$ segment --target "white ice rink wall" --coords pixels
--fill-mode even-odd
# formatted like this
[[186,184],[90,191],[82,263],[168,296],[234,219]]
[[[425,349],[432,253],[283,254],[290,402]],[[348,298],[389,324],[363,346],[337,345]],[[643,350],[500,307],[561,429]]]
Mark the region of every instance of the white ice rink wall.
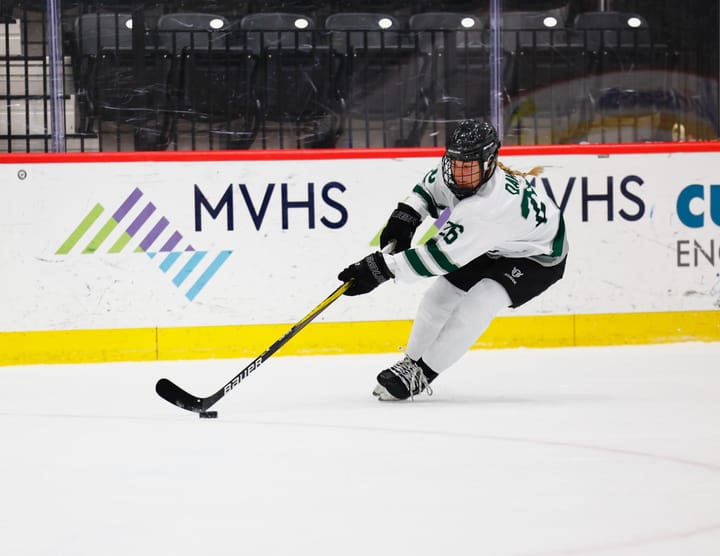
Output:
[[[252,356],[258,354],[337,287],[337,271],[375,249],[376,237],[393,208],[439,160],[442,150],[268,151],[189,153],[125,153],[0,156],[0,173],[3,195],[0,212],[2,287],[0,291],[0,364]],[[571,249],[565,278],[542,296],[518,310],[504,312],[478,342],[477,347],[549,346],[720,340],[720,145],[688,143],[653,145],[596,145],[502,148],[501,158],[505,164],[524,171],[539,164],[546,168],[534,185],[546,189],[564,210]],[[367,296],[340,299],[284,348],[281,353],[360,353],[403,349],[418,300],[428,282],[409,287],[388,283]]]

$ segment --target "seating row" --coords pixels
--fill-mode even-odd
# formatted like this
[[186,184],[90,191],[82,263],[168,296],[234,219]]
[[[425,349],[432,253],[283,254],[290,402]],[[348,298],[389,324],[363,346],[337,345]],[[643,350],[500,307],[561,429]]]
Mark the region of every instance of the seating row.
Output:
[[[489,114],[489,33],[473,15],[433,12],[410,17],[411,32],[402,31],[396,17],[374,13],[340,13],[329,16],[320,30],[311,18],[296,13],[252,13],[233,23],[221,15],[192,13],[164,14],[152,29],[131,14],[84,14],[75,20],[75,70],[82,123],[80,128],[90,132],[100,119],[135,125],[144,148],[165,148],[183,121],[205,125],[232,148],[248,148],[267,121],[296,126],[301,147],[331,147],[350,120],[381,121],[386,146],[415,145],[424,131],[423,122]],[[556,27],[557,23],[534,14],[521,19],[533,27],[517,33],[503,43],[506,57],[504,83],[509,94],[587,73],[588,37],[571,36]],[[654,55],[659,47],[627,26],[629,17],[620,18],[628,29],[605,30],[599,39],[603,52],[612,43],[630,50],[636,60],[640,51]],[[539,53],[551,54],[543,60]]]

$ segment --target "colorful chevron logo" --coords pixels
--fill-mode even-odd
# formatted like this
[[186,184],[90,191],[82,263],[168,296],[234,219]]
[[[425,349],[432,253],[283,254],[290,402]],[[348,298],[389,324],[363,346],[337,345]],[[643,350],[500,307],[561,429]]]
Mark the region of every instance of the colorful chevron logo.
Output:
[[[168,219],[163,216],[157,218],[155,205],[148,201],[122,232],[113,234],[130,212],[141,200],[144,194],[138,187],[126,198],[94,235],[90,233],[106,209],[99,203],[94,206],[56,251],[57,255],[67,255],[80,244],[82,254],[96,254],[111,236],[117,236],[109,247],[107,253],[115,254],[123,252],[130,244],[136,245],[133,253],[145,253],[151,261],[156,262],[159,270],[170,277],[173,285],[180,289],[184,289],[184,296],[192,302],[232,254],[231,250],[224,250],[217,253],[195,249],[192,245],[183,241],[183,236],[179,231],[170,229]],[[153,247],[163,234],[167,236],[159,249]]]

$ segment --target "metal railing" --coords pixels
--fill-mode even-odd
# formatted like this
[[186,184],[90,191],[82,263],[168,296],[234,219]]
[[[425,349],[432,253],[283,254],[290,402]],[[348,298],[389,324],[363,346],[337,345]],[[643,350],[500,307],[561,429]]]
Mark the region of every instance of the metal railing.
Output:
[[[52,121],[63,121],[52,111],[50,78],[61,85],[66,151],[176,150],[438,146],[460,118],[490,115],[491,30],[476,17],[470,27],[428,26],[413,28],[422,18],[385,30],[334,29],[309,17],[302,28],[279,22],[277,29],[264,27],[267,23],[211,15],[201,22],[181,19],[199,14],[125,12],[79,13],[61,23],[62,57],[48,50],[51,37],[44,12],[17,9],[0,20],[0,152],[53,151]],[[635,26],[611,28],[593,21],[536,25],[534,18],[518,24],[508,17],[501,33],[502,65],[497,73],[503,95],[502,114],[505,144],[714,140],[720,136],[717,68],[703,66],[694,50],[718,51],[707,32],[708,44],[678,45],[671,34],[659,35],[641,21]]]

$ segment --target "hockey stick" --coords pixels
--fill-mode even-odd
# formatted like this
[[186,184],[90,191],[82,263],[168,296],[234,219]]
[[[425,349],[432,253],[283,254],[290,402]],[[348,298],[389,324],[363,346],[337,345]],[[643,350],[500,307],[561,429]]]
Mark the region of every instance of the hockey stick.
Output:
[[[277,340],[216,392],[208,397],[203,398],[192,395],[181,388],[167,378],[160,378],[156,384],[156,391],[159,396],[180,408],[202,414],[221,399],[304,328],[351,287],[353,281],[348,281],[341,285],[324,300],[293,326],[281,337]],[[389,252],[395,244],[393,242],[383,249],[384,253]]]

